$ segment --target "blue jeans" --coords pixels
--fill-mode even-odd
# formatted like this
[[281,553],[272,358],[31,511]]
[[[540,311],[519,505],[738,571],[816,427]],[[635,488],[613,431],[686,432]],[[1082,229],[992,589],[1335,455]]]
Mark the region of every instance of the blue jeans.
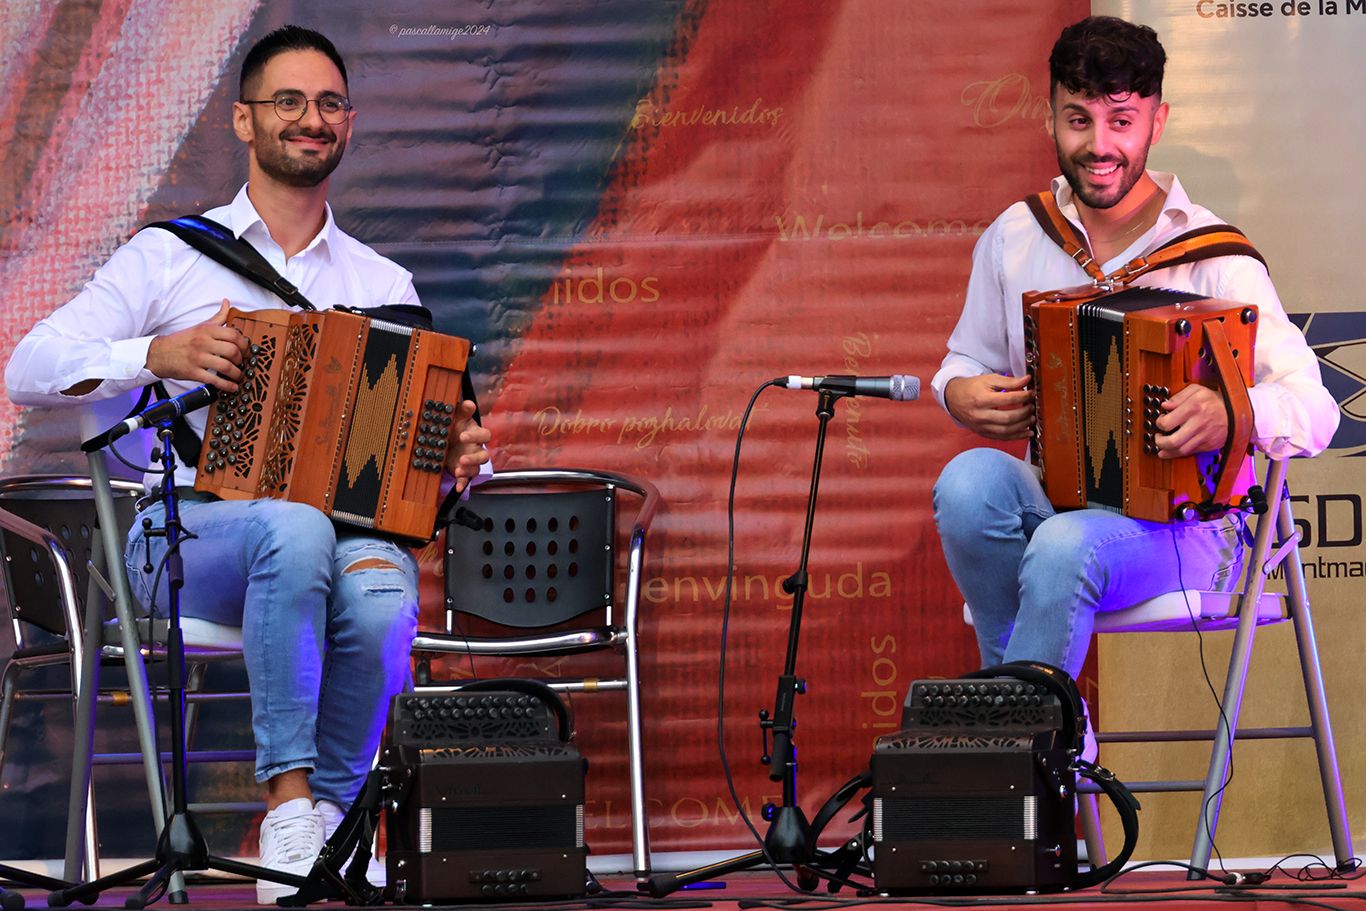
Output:
[[[390,699],[407,685],[410,671],[409,653],[417,625],[417,568],[411,553],[390,541],[337,529],[320,511],[305,505],[271,499],[209,502],[181,499],[181,524],[197,538],[181,543],[186,578],[180,604],[183,615],[242,628],[244,657],[251,694],[253,730],[257,748],[256,779],[261,782],[292,769],[312,769],[309,782],[315,797],[348,807],[358,794],[379,745]],[[146,610],[152,604],[151,575],[143,572],[146,553],[141,519],[150,518],[155,529],[163,525],[163,507],[159,502],[140,515],[129,537],[126,564],[133,591]],[[158,615],[166,616],[167,589],[164,571],[154,599]],[[163,538],[151,538],[151,563],[156,567],[165,551]]]
[[1031,466],[999,450],[982,448],[961,453],[944,468],[934,488],[935,517],[948,566],[971,613],[984,666],[1019,660],[1041,661],[1062,668],[1074,677],[1082,670],[1097,612],[1126,608],[1163,593],[1185,589],[1227,591],[1238,584],[1247,529],[1238,514],[1206,522],[1162,524],[1135,519],[1095,508],[1057,513],[1049,503]]

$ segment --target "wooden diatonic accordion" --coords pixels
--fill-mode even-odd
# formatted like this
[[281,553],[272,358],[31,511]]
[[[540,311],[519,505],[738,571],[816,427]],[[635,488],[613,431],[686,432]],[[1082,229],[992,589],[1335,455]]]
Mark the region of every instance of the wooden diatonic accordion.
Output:
[[[1254,306],[1162,289],[1132,288],[1113,293],[1089,287],[1066,291],[1026,294],[1023,298],[1027,370],[1034,376],[1035,412],[1030,457],[1041,470],[1045,494],[1057,508],[1099,506],[1137,518],[1162,522],[1216,517],[1231,509],[1248,508],[1247,490],[1254,483],[1252,459],[1248,458],[1253,418],[1247,387],[1251,385],[1257,310]],[[1222,451],[1174,459],[1159,459],[1155,438],[1161,403],[1194,382],[1209,386],[1224,395],[1231,431]]]
[[277,498],[313,505],[336,521],[423,543],[431,538],[440,501],[440,481],[448,449],[456,435],[455,421],[470,344],[465,339],[336,310],[310,312],[277,310],[229,310],[228,324],[242,331],[250,346],[240,390],[213,403],[208,415],[195,488],[228,499]]

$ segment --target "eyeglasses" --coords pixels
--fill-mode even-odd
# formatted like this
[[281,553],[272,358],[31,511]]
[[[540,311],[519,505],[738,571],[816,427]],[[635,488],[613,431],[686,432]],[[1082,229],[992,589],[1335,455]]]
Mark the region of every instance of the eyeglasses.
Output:
[[316,105],[320,115],[324,122],[335,125],[343,123],[354,107],[346,97],[329,93],[317,99],[307,99],[301,91],[283,91],[276,94],[272,99],[262,100],[244,100],[240,103],[251,105],[273,105],[277,116],[282,120],[288,122],[297,122],[303,118],[310,102]]

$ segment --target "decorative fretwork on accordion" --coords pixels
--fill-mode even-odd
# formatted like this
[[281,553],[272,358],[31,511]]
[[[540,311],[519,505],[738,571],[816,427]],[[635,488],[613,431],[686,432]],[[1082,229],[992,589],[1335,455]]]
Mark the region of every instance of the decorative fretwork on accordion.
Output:
[[309,312],[270,310],[247,312],[232,309],[227,323],[244,333],[250,344],[240,392],[222,397],[210,408],[195,488],[228,499],[276,498],[311,504],[335,520],[420,542],[431,538],[440,501],[442,469],[451,442],[469,348],[467,340],[336,310]]
[[[1036,411],[1031,440],[1031,459],[1041,469],[1045,493],[1057,508],[1099,506],[1137,518],[1161,522],[1218,516],[1230,509],[1249,508],[1248,489],[1255,481],[1249,451],[1253,418],[1247,387],[1251,385],[1257,310],[1254,306],[1162,289],[1132,288],[1114,293],[1086,288],[1024,295],[1026,363],[1033,378]],[[1159,459],[1156,441],[1160,403],[1194,382],[1222,393],[1229,416],[1230,433],[1223,450],[1176,459]]]

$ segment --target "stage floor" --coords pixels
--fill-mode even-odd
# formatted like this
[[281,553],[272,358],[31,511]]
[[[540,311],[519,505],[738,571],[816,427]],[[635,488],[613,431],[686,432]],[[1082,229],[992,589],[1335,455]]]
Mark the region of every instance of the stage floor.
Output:
[[[714,909],[718,911],[773,907],[815,911],[873,905],[902,909],[965,907],[985,909],[1028,908],[1063,908],[1080,911],[1118,907],[1145,908],[1216,909],[1233,903],[1254,908],[1328,908],[1361,909],[1366,897],[1366,880],[1301,883],[1282,873],[1257,888],[1231,888],[1209,883],[1188,883],[1181,872],[1140,870],[1128,873],[1110,884],[1104,894],[1100,888],[1045,896],[1029,895],[986,897],[896,898],[851,896],[846,890],[833,897],[823,892],[804,896],[788,892],[771,872],[756,871],[730,875],[720,888],[682,891],[659,900],[637,895],[631,878],[604,877],[605,894],[584,900],[535,903],[469,904],[458,907],[499,908],[600,909],[618,906],[636,909]],[[212,911],[257,908],[253,884],[246,881],[191,881],[188,887],[188,904],[171,906],[164,898],[151,907]],[[115,889],[101,896],[95,908],[120,908],[132,889]],[[29,909],[46,908],[46,892],[20,888]],[[346,907],[339,901],[326,907]]]

